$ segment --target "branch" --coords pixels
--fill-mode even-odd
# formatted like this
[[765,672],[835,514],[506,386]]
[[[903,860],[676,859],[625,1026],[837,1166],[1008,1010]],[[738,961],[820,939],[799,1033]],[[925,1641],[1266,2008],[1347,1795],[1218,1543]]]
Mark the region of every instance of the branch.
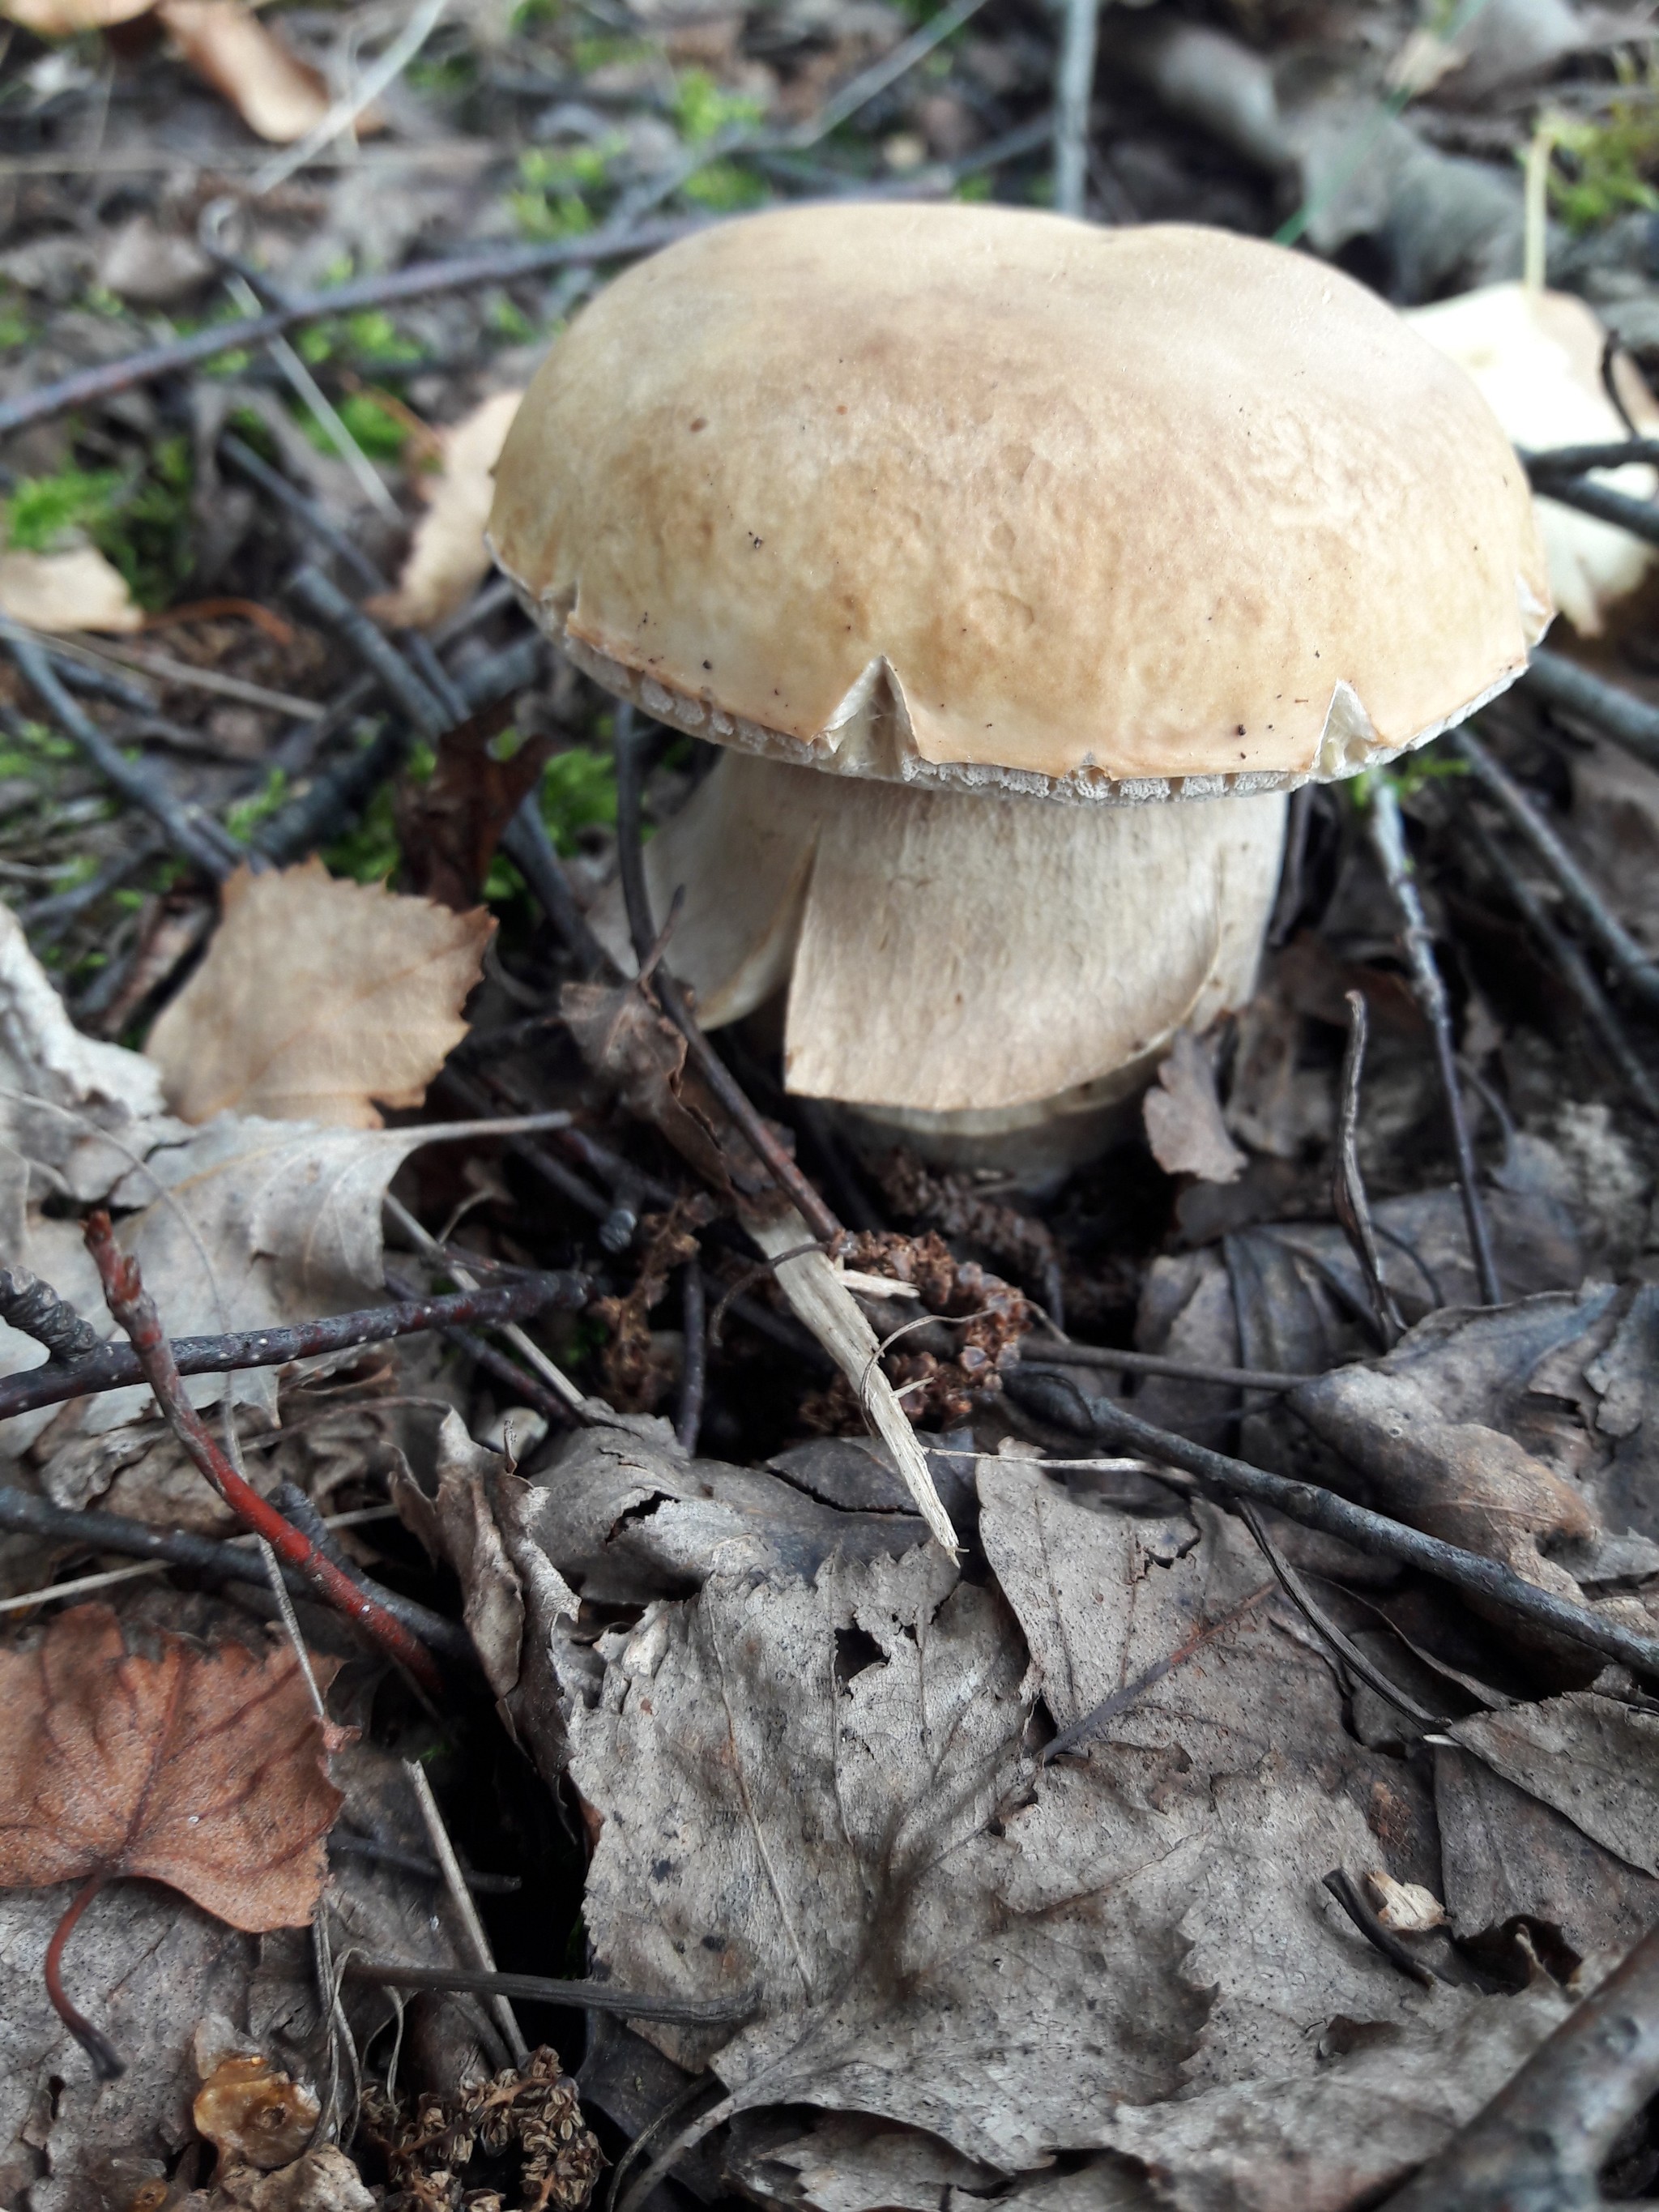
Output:
[[[550,1308],[578,1308],[586,1304],[589,1285],[583,1276],[555,1272],[439,1297],[414,1298],[354,1311],[288,1328],[176,1340],[172,1347],[173,1364],[181,1376],[270,1367],[423,1331],[495,1322],[534,1314]],[[107,1344],[70,1367],[52,1363],[0,1381],[0,1419],[63,1401],[143,1382],[149,1371],[138,1352],[126,1346]]]
[[1659,1642],[1527,1582],[1511,1569],[1363,1507],[1316,1485],[1273,1474],[1143,1422],[1111,1399],[1089,1398],[1058,1376],[1024,1372],[1017,1365],[1008,1371],[1004,1386],[1010,1396],[1064,1431],[1096,1437],[1145,1460],[1183,1470],[1225,1495],[1247,1499],[1370,1552],[1400,1559],[1542,1629],[1615,1660],[1650,1680],[1659,1680]]
[[441,1681],[431,1656],[416,1638],[269,1505],[232,1466],[188,1400],[154,1303],[143,1288],[137,1262],[118,1251],[106,1212],[91,1214],[83,1231],[112,1316],[129,1336],[161,1411],[200,1472],[244,1525],[269,1543],[279,1559],[300,1570],[323,1601],[364,1630],[423,1686],[435,1692]]

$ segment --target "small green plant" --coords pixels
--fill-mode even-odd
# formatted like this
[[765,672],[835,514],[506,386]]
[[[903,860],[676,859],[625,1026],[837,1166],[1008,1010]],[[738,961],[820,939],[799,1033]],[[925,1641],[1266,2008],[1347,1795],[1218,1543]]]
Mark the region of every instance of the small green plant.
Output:
[[[392,872],[400,860],[392,787],[382,784],[357,826],[324,850],[322,856],[330,873],[364,883],[384,882]],[[404,774],[416,783],[428,781],[435,766],[435,753],[430,744],[418,741],[411,749]]]
[[711,161],[686,179],[680,189],[684,198],[714,213],[735,213],[760,205],[767,198],[766,188],[760,179],[728,160]]
[[34,333],[34,327],[24,312],[20,300],[5,297],[0,299],[0,351],[13,350],[28,343]]
[[[352,393],[341,399],[337,410],[347,431],[363,453],[372,460],[395,461],[399,458],[410,434],[408,423],[368,393]],[[310,442],[322,451],[331,453],[337,449],[328,428],[307,409],[301,416],[301,425]]]
[[1659,192],[1652,180],[1659,173],[1659,64],[1652,62],[1639,77],[1627,58],[1620,58],[1620,74],[1628,95],[1612,97],[1605,117],[1598,121],[1553,112],[1540,122],[1540,130],[1547,138],[1552,156],[1548,174],[1548,194],[1553,210],[1575,234],[1589,231],[1628,209],[1659,210]]
[[693,69],[682,72],[676,81],[671,112],[681,137],[690,146],[702,146],[728,130],[755,125],[764,115],[763,105],[751,96],[725,91],[706,70]]
[[230,835],[239,842],[246,842],[258,826],[277,812],[286,799],[290,781],[286,771],[279,768],[271,769],[259,791],[228,808],[224,823]]
[[567,149],[531,149],[521,154],[519,160],[520,187],[507,194],[507,204],[522,234],[534,240],[583,234],[592,227],[593,216],[586,196],[605,186],[610,166],[626,144],[618,135],[600,142]]
[[551,757],[544,770],[539,797],[542,817],[556,851],[568,857],[577,850],[580,831],[594,825],[612,826],[617,820],[617,796],[614,766],[611,754],[577,745]]
[[70,466],[50,477],[22,479],[4,502],[7,543],[15,550],[41,553],[55,550],[75,532],[87,532],[106,520],[123,480],[117,471],[82,471]]

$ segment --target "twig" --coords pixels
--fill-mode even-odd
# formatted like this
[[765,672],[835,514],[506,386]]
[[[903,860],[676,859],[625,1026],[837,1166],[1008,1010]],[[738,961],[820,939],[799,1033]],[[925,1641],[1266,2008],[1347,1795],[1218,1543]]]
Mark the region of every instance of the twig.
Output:
[[1243,1390],[1277,1394],[1293,1389],[1316,1377],[1311,1375],[1239,1368],[1111,1347],[1069,1344],[1056,1346],[1027,1340],[1019,1346],[1018,1363],[1024,1369],[1039,1370],[1096,1367],[1115,1371],[1197,1382]]
[[90,720],[59,680],[46,652],[30,637],[9,627],[0,635],[24,678],[66,734],[80,748],[106,782],[157,821],[175,851],[212,881],[223,881],[243,857],[228,834],[199,807],[179,801],[152,771],[127,759],[122,750]]
[[90,667],[134,671],[161,682],[191,688],[301,719],[321,720],[326,710],[314,702],[157,653],[104,644],[90,647],[83,639],[53,638],[6,618],[0,618],[0,627],[8,635],[21,635],[49,652],[57,664],[73,658]]
[[1402,922],[1401,939],[1419,1005],[1431,1027],[1440,1084],[1449,1123],[1468,1239],[1483,1304],[1501,1304],[1503,1297],[1458,1080],[1449,1007],[1406,842],[1403,820],[1394,782],[1384,771],[1370,778],[1371,838]]
[[617,226],[537,246],[501,249],[492,253],[417,263],[398,271],[362,279],[319,293],[296,295],[285,306],[238,322],[223,324],[75,373],[0,404],[0,437],[70,409],[79,408],[167,375],[182,373],[233,350],[252,349],[307,324],[447,293],[508,283],[559,267],[593,264],[645,254],[704,227],[712,218],[701,216]]
[[1054,119],[1054,206],[1057,213],[1079,217],[1085,213],[1090,118],[1096,64],[1100,0],[1066,0],[1061,42],[1056,73]]
[[1659,1928],[1647,1933],[1609,1978],[1572,2013],[1473,2121],[1389,2200],[1390,2212],[1590,2212],[1603,2203],[1598,2177],[1621,2131],[1659,2086]]
[[[461,1927],[479,1968],[493,1980],[496,1974],[495,1958],[425,1771],[417,1761],[407,1759],[403,1762]],[[497,1989],[489,1998],[490,2008],[501,2027],[515,2065],[522,2069],[529,2057],[529,2046],[523,2036],[508,1996]]]
[[252,179],[248,190],[251,198],[263,198],[341,138],[417,55],[439,23],[448,0],[426,0],[415,9],[396,38],[365,71],[350,93],[333,103],[318,125],[301,139],[270,157]]
[[643,1994],[583,1979],[565,1979],[521,1973],[426,1966],[353,1957],[346,1970],[349,1978],[374,1986],[451,1991],[576,2008],[591,2012],[686,2026],[737,2025],[752,2017],[759,2004],[757,1994],[748,1991],[733,1997],[696,1999]]
[[1152,1688],[1197,1652],[1223,1633],[1270,1595],[1274,1586],[1271,1582],[1261,1585],[1215,1620],[1201,1624],[1171,1652],[1154,1662],[1130,1681],[1112,1691],[1094,1707],[1050,1741],[1041,1754],[1043,1765],[1085,1748],[1105,1725],[1134,1706]]
[[677,1439],[688,1458],[696,1455],[701,1427],[707,1376],[706,1289],[700,1261],[695,1256],[684,1266],[680,1276],[684,1356],[676,1425]]
[[1578,912],[1619,977],[1651,1008],[1659,1009],[1659,968],[1611,913],[1579,865],[1527,795],[1468,729],[1451,732],[1450,744],[1469,769],[1482,791],[1496,802],[1528,843]]
[[1384,1351],[1390,1350],[1405,1333],[1405,1322],[1382,1273],[1373,1224],[1358,1156],[1357,1138],[1361,1079],[1368,1030],[1367,1005],[1362,993],[1352,989],[1346,994],[1349,1012],[1349,1029],[1341,1074],[1339,1129],[1332,1187],[1333,1209],[1358,1262],[1377,1336]]
[[77,2009],[64,1990],[61,1978],[62,1956],[70,1934],[109,1879],[106,1871],[92,1874],[77,1892],[58,1923],[44,1958],[44,1980],[51,2003],[67,2029],[87,2054],[99,2081],[112,2081],[125,2072],[126,2063],[107,2036]]
[[367,1632],[423,1686],[435,1692],[441,1682],[431,1657],[415,1637],[277,1514],[232,1467],[187,1398],[153,1301],[143,1287],[138,1264],[117,1248],[108,1214],[97,1211],[84,1224],[87,1244],[99,1271],[111,1312],[131,1340],[159,1409],[204,1478],[245,1526],[270,1542],[279,1557],[302,1572],[323,1600]]
[[24,1267],[0,1267],[0,1321],[45,1346],[49,1355],[48,1364],[60,1369],[86,1361],[101,1349],[101,1340],[94,1327],[51,1286]]
[[1620,467],[1632,463],[1659,466],[1659,440],[1635,437],[1619,442],[1576,446],[1534,451],[1517,450],[1517,455],[1532,479],[1557,475],[1577,476],[1595,469]]
[[501,838],[501,849],[519,869],[562,943],[574,959],[584,978],[609,972],[612,963],[578,906],[541,816],[535,791],[526,796]]
[[428,684],[414,672],[386,634],[315,567],[307,562],[294,572],[285,586],[288,593],[341,638],[424,738],[434,742],[452,726],[453,719]]
[[1528,691],[1566,714],[1578,717],[1650,767],[1659,767],[1659,708],[1595,675],[1558,653],[1540,649],[1533,653],[1524,681]]
[[1058,1376],[1023,1373],[1015,1366],[1004,1383],[1010,1395],[1062,1430],[1097,1437],[1127,1452],[1184,1470],[1226,1495],[1243,1498],[1370,1552],[1398,1559],[1532,1625],[1613,1658],[1650,1680],[1659,1680],[1659,1642],[1527,1582],[1510,1568],[1357,1504],[1316,1485],[1275,1475],[1140,1420],[1109,1398],[1090,1399]]
[[1612,524],[1650,544],[1659,544],[1659,507],[1610,486],[1552,470],[1534,473],[1534,486],[1537,495]]
[[[814,1237],[830,1243],[840,1239],[842,1227],[826,1203],[778,1142],[710,1044],[676,980],[659,960],[651,977],[651,988],[684,1037],[698,1070],[775,1182],[797,1208]],[[656,937],[643,866],[639,750],[632,707],[623,702],[615,711],[615,752],[617,769],[618,862],[633,947],[641,971],[651,958]]]
[[[586,1400],[582,1393],[514,1321],[503,1324],[503,1334],[542,1378],[552,1387],[580,1418],[586,1418]],[[417,1249],[436,1261],[466,1290],[477,1289],[476,1278],[441,1247],[400,1202],[388,1194],[383,1200],[383,1209]],[[512,1124],[507,1124],[502,1133],[512,1133]]]
[[1339,1867],[1322,1877],[1322,1886],[1331,1893],[1358,1930],[1379,1954],[1424,1988],[1432,1988],[1439,1978],[1425,1963],[1418,1958],[1394,1931],[1386,1927],[1344,1869]]
[[1425,1728],[1443,1728],[1449,1717],[1429,1712],[1392,1681],[1318,1605],[1301,1577],[1272,1537],[1254,1505],[1241,1501],[1238,1512],[1287,1597],[1316,1635],[1332,1650],[1346,1668],[1395,1709]]
[[[586,1304],[589,1288],[586,1278],[565,1272],[526,1277],[434,1297],[415,1297],[287,1328],[176,1340],[172,1346],[173,1359],[180,1376],[231,1372],[271,1366],[424,1331],[502,1322],[554,1307],[574,1308]],[[126,1345],[100,1345],[94,1334],[94,1352],[70,1368],[49,1364],[0,1380],[0,1420],[48,1405],[143,1382],[149,1373],[138,1353]]]
[[348,532],[338,528],[318,502],[307,496],[232,431],[222,432],[218,450],[241,473],[281,504],[370,591],[384,588],[384,578]]
[[1636,1103],[1651,1119],[1659,1121],[1659,1091],[1637,1053],[1619,1016],[1577,943],[1558,928],[1542,900],[1479,815],[1471,810],[1465,823],[1485,861],[1595,1030]]

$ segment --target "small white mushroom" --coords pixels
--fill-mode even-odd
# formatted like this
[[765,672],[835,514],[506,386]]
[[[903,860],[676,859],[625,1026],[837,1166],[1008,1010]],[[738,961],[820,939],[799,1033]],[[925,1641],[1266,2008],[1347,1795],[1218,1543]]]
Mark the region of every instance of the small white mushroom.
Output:
[[[1517,677],[1548,618],[1548,585],[1525,479],[1496,420],[1466,375],[1363,288],[1308,258],[1224,233],[1170,225],[1110,231],[1008,208],[862,204],[780,210],[698,233],[623,276],[580,316],[537,375],[503,450],[490,528],[495,556],[575,665],[655,716],[729,750],[647,858],[658,914],[686,888],[671,957],[714,1025],[787,988],[783,1067],[791,1091],[833,1100],[946,1158],[989,1150],[1036,1171],[1080,1157],[1172,1036],[1249,997],[1274,890],[1288,789],[1384,760],[1440,732]],[[624,959],[626,933],[601,911],[595,922]]]

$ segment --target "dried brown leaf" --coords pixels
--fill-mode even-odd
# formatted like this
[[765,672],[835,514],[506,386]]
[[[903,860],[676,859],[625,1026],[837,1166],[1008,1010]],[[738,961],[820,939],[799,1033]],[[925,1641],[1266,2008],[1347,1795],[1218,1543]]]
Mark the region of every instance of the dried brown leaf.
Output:
[[1145,1095],[1143,1115],[1149,1145],[1158,1163],[1168,1174],[1190,1174],[1205,1182],[1224,1184],[1237,1180],[1247,1161],[1227,1133],[1209,1060],[1189,1029],[1179,1030],[1158,1070],[1158,1082]]
[[530,738],[505,757],[498,755],[496,743],[510,724],[513,703],[510,696],[449,730],[439,741],[434,773],[422,782],[406,780],[397,794],[396,820],[404,890],[429,898],[458,913],[475,908],[481,900],[486,874],[504,830],[525,796],[536,786],[551,747],[550,738]]
[[143,626],[143,612],[133,600],[126,580],[96,548],[85,546],[58,552],[37,552],[16,550],[0,552],[0,613],[11,620],[49,633],[94,632],[114,634],[135,632]]
[[[323,1841],[343,1800],[325,1771],[323,1733],[295,1655],[285,1648],[260,1660],[234,1643],[210,1656],[180,1637],[163,1635],[156,1658],[127,1654],[114,1612],[98,1604],[76,1607],[53,1622],[34,1649],[0,1654],[0,1885],[33,1887],[103,1875],[146,1877],[163,1882],[234,1927],[255,1933],[309,1923],[328,1872]],[[331,1662],[315,1660],[320,1680],[332,1674]]]
[[370,1130],[381,1125],[375,1102],[398,1109],[419,1106],[432,1077],[466,1030],[459,1011],[482,973],[482,955],[495,925],[481,908],[459,916],[430,902],[330,878],[320,861],[257,877],[241,870],[224,885],[224,918],[201,966],[154,1026],[146,1051],[161,1067],[170,1104],[186,1120],[201,1123],[228,1107],[244,1114]]
[[483,537],[494,493],[494,471],[507,431],[524,394],[514,389],[490,396],[459,422],[438,434],[442,452],[441,474],[428,480],[430,505],[416,528],[394,590],[370,603],[370,611],[392,626],[430,627],[458,610],[490,569],[490,556]]
[[288,144],[304,137],[324,120],[331,106],[326,85],[319,72],[296,57],[242,0],[161,0],[155,12],[191,68],[223,96],[258,136],[273,143]]

